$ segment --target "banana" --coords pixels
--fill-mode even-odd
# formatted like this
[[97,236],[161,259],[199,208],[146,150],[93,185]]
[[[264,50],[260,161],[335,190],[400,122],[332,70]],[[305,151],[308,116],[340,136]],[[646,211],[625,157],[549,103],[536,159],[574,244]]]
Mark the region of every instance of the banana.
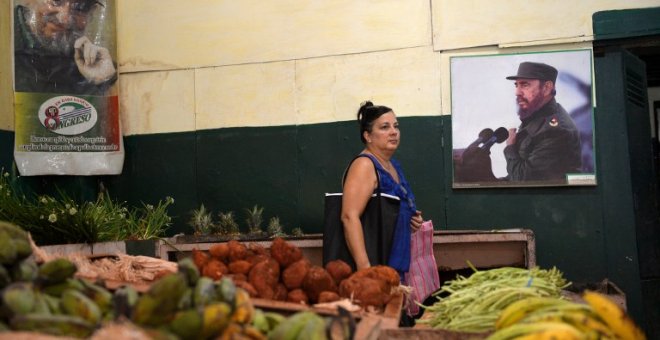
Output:
[[495,323],[495,328],[496,330],[504,328],[517,322],[522,319],[527,315],[541,308],[552,307],[569,303],[568,301],[550,297],[529,297],[512,303],[503,310]]
[[15,263],[11,268],[11,276],[14,281],[33,281],[37,276],[38,270],[38,266],[36,262],[33,257],[29,257]]
[[196,309],[188,309],[176,313],[174,318],[169,325],[169,330],[182,339],[195,339],[199,338],[203,324],[203,315]]
[[34,310],[36,303],[35,291],[32,283],[26,282],[15,282],[5,288],[2,293],[2,302],[3,308],[7,309],[10,315],[21,315],[30,313]]
[[266,340],[267,338],[265,334],[256,328],[252,326],[248,325],[244,325],[242,329],[241,335],[245,338],[252,340]]
[[252,326],[264,333],[267,333],[271,330],[270,325],[264,314],[264,312],[260,309],[255,309],[255,311],[252,322]]
[[64,282],[68,279],[72,278],[77,270],[77,268],[75,264],[69,260],[64,258],[57,258],[41,265],[38,270],[37,281],[44,285],[50,285]]
[[99,308],[103,314],[108,313],[112,308],[112,300],[113,294],[102,286],[93,283],[83,279],[79,280],[82,285],[82,293],[93,301]]
[[[8,222],[0,221],[0,234],[6,233],[11,240],[14,246],[16,259],[20,260],[26,258],[32,254],[32,249],[29,240],[28,234],[24,230],[17,226]],[[1,235],[0,239],[3,238]]]
[[186,284],[185,277],[180,273],[173,273],[165,276],[161,278],[152,285],[149,289],[146,294],[150,295],[150,296],[162,298],[168,300],[178,300],[184,292],[187,285]]
[[132,318],[137,324],[156,327],[163,324],[171,319],[177,310],[180,301],[187,288],[187,284],[183,275],[179,273],[174,273],[163,277],[154,283],[145,294],[141,295],[138,299],[132,313]]
[[188,257],[178,261],[178,272],[182,273],[186,279],[188,286],[193,287],[197,284],[197,280],[200,278],[200,274],[199,270],[190,257]]
[[0,231],[7,233],[11,239],[16,240],[22,240],[27,241],[29,240],[27,232],[18,226],[9,222],[5,221],[0,221]]
[[137,291],[131,286],[124,286],[117,289],[114,293],[112,298],[112,302],[113,310],[115,317],[123,316],[129,319],[133,318],[132,317],[132,312],[137,302],[139,296]]
[[197,283],[194,288],[192,297],[193,301],[193,305],[197,307],[202,307],[211,303],[217,301],[216,288],[213,279],[206,277],[200,277],[197,281]]
[[563,321],[572,325],[584,333],[588,339],[614,339],[616,337],[612,330],[606,325],[595,315],[591,312],[573,312],[564,313],[562,316]]
[[11,319],[10,325],[13,330],[22,331],[34,331],[59,336],[72,336],[81,338],[85,338],[91,335],[94,329],[93,325],[78,317],[67,315],[26,314],[17,316]]
[[60,309],[66,314],[79,317],[93,325],[99,324],[102,316],[102,313],[99,307],[96,303],[79,291],[73,290],[66,290],[62,295],[60,302]]
[[0,264],[0,289],[2,289],[8,285],[12,282],[12,279],[9,272],[5,267],[4,265]]
[[205,306],[203,310],[203,317],[202,330],[201,332],[202,338],[207,338],[220,335],[222,330],[226,327],[230,320],[231,306],[223,302],[219,302]]
[[237,289],[233,281],[230,279],[223,277],[220,281],[216,281],[216,288],[217,294],[221,300],[229,304],[233,307],[235,306],[236,290]]
[[281,314],[274,312],[269,312],[267,311],[263,313],[266,320],[267,320],[269,325],[269,329],[271,330],[275,328],[282,322],[287,318]]
[[137,324],[140,325],[156,327],[162,325],[166,320],[164,316],[159,311],[160,304],[158,299],[149,295],[143,294],[138,299],[131,313],[132,320]]
[[561,332],[564,334],[570,334],[570,336],[555,338],[553,339],[582,339],[580,331],[568,324],[562,322],[544,321],[546,322],[524,323],[517,323],[498,330],[491,334],[486,340],[500,340],[519,339],[522,337],[527,336],[534,337],[537,332],[540,337],[545,331]]
[[244,339],[246,338],[242,336],[243,328],[242,326],[236,323],[230,322],[222,332],[220,336],[215,339],[218,340],[229,340],[240,339]]
[[278,325],[269,335],[269,339],[274,340],[292,340],[297,339],[302,330],[309,320],[317,316],[315,313],[308,311],[303,311],[292,315]]
[[573,330],[567,329],[549,329],[515,338],[518,340],[577,340],[581,340],[585,339],[582,334]]
[[50,312],[50,314],[62,314],[62,312],[60,308],[60,299],[47,294],[41,293],[41,297],[43,298],[47,305]]
[[56,297],[61,297],[62,293],[67,290],[71,289],[81,291],[85,288],[83,286],[80,279],[70,278],[62,282],[48,285],[41,287],[42,292],[51,296]]
[[625,311],[617,305],[605,295],[591,291],[585,291],[583,294],[583,299],[591,306],[593,310],[617,336],[624,340],[645,340],[646,338],[642,330],[637,327],[631,318],[627,315]]
[[15,262],[18,258],[16,246],[14,243],[12,238],[4,230],[0,230],[0,264],[5,264],[9,265]]
[[35,299],[35,304],[32,313],[43,314],[52,314],[52,310],[51,309],[50,304],[48,301],[47,294],[44,294],[38,291],[35,291],[34,295]]
[[314,316],[309,319],[304,326],[301,331],[296,338],[298,340],[327,340],[326,329],[326,324],[324,318],[314,313]]
[[234,307],[232,313],[231,320],[240,324],[245,324],[250,323],[254,315],[255,311],[254,307],[251,302],[249,295],[245,290],[240,288],[236,288],[235,302]]
[[[540,313],[533,313],[525,318],[520,322],[530,323],[548,321],[563,322],[571,325],[583,333],[587,339],[616,338],[616,337],[609,327],[602,323],[590,310],[576,310],[562,310],[548,311]],[[581,304],[575,304],[582,306]]]

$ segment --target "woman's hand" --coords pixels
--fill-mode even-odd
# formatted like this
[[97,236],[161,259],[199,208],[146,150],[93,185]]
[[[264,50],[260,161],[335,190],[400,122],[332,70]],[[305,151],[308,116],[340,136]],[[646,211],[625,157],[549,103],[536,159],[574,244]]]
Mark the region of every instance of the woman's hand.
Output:
[[421,228],[423,221],[422,212],[418,210],[416,210],[416,214],[411,218],[410,226],[412,230],[413,233],[417,231]]

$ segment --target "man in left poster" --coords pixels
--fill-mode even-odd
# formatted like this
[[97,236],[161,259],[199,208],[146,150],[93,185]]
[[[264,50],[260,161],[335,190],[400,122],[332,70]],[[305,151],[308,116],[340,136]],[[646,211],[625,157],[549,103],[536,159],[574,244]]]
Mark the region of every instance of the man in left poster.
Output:
[[103,95],[108,89],[116,80],[116,69],[108,49],[94,44],[85,34],[86,28],[97,8],[104,5],[96,0],[31,0],[15,7],[14,29],[15,43],[15,73],[16,77],[15,88],[16,92],[36,92]]
[[77,175],[120,174],[123,163],[123,151],[119,121],[117,89],[117,69],[113,58],[116,54],[114,0],[14,0],[14,77],[16,130],[15,157],[21,175],[63,174]]

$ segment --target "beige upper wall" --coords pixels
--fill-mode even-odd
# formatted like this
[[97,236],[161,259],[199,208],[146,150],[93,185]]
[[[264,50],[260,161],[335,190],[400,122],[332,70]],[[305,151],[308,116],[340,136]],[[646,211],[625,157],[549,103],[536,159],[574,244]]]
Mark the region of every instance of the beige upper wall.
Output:
[[11,6],[10,1],[2,0],[0,3],[0,130],[14,131],[13,95],[13,78],[11,50]]
[[297,125],[350,120],[355,119],[360,102],[367,100],[392,107],[399,116],[441,115],[440,90],[440,66],[436,53],[429,47],[423,47],[381,52],[280,62],[197,69],[195,75],[196,129],[208,129],[221,127]]
[[494,45],[499,46],[536,45],[593,40],[592,15],[596,12],[605,10],[654,7],[660,6],[660,0],[637,0],[633,1],[619,0],[539,0],[535,1],[523,0],[494,1],[488,0],[432,0],[433,34],[434,50],[445,50]]
[[[505,53],[590,47],[593,13],[601,10],[660,6],[660,0],[519,1],[493,2],[489,1],[355,0],[316,1],[292,0],[264,1],[197,0],[193,2],[174,0],[117,0],[118,60],[120,67],[120,103],[125,134],[142,134],[240,126],[261,126],[318,123],[353,119],[357,104],[366,99],[392,106],[400,116],[450,114],[448,58],[454,54]],[[11,8],[8,0],[1,0],[0,9],[0,90],[0,129],[13,129],[11,58],[9,49]],[[586,43],[561,45],[578,40]]]
[[344,0],[322,1],[287,0],[268,1],[256,0],[197,0],[193,2],[177,0],[120,0],[118,8],[119,62],[121,72],[178,69],[290,60],[431,45],[431,24],[428,0]]

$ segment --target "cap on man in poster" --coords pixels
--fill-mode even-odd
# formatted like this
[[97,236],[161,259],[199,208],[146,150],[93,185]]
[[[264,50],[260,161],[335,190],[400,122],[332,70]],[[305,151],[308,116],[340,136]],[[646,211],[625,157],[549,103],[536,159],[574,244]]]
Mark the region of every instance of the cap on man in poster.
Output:
[[110,53],[108,49],[93,42],[86,34],[87,26],[92,19],[96,8],[105,6],[101,1],[93,0],[17,0],[14,17],[15,61],[15,91],[20,92],[33,92],[71,94],[82,95],[87,94],[102,95],[117,80],[117,72]]

